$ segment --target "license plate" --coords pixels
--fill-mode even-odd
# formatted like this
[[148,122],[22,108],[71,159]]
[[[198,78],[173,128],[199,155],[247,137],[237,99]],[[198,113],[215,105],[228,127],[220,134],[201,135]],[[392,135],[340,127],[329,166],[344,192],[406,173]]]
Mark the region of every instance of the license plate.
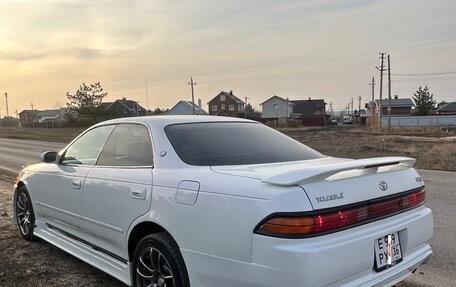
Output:
[[[375,266],[376,271],[381,271],[390,267],[402,261],[402,254],[400,245],[400,241],[399,237],[398,232],[394,232],[383,237],[376,239],[374,244],[375,248],[375,255],[376,259]],[[390,236],[390,243],[391,247],[388,251],[388,239]],[[388,256],[390,258],[388,261]]]

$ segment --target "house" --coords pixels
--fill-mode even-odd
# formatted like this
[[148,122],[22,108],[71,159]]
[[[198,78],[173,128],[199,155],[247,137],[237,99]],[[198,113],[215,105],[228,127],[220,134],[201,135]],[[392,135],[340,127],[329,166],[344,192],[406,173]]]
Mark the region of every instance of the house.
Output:
[[208,113],[202,109],[201,105],[201,101],[199,98],[198,103],[198,105],[194,104],[190,101],[185,101],[181,100],[166,113],[168,115],[192,115],[194,111],[195,115],[207,115]]
[[441,102],[443,103],[439,103],[437,110],[437,114],[440,115],[456,115],[456,102],[451,102],[449,103],[445,102]]
[[311,99],[310,96],[308,100],[293,100],[290,102],[294,104],[293,109],[293,113],[300,117],[324,116],[327,116],[326,111],[326,104],[323,99]]
[[[399,98],[396,94],[391,100],[390,106],[391,108],[391,115],[398,116],[411,116],[413,111],[414,105],[413,101],[409,98]],[[374,115],[378,115],[379,111],[380,100],[377,99],[373,102],[369,102],[366,106],[369,112],[368,114],[372,116],[372,112]],[[382,116],[388,116],[388,105],[389,99],[382,99],[381,104]]]
[[39,123],[45,123],[49,122],[54,123],[61,123],[64,119],[64,115],[67,110],[66,108],[60,108],[62,109],[58,109],[46,110],[38,111],[36,115],[36,121]]
[[245,102],[240,99],[233,94],[233,91],[228,92],[222,91],[208,103],[209,110],[209,114],[212,115],[239,117],[240,113],[244,113]]
[[287,99],[284,99],[276,95],[273,96],[260,104],[262,107],[262,118],[288,118],[292,117],[293,111],[293,107],[295,104],[291,102]]
[[17,118],[9,116],[3,117],[5,118],[0,119],[0,126],[18,126],[20,122],[19,121]]
[[323,99],[313,99],[309,98],[308,100],[288,100],[275,95],[261,104],[263,113],[261,118],[270,121],[278,120],[279,125],[283,124],[287,124],[287,118],[293,118],[299,122],[299,125],[308,126],[324,126],[328,124],[329,120],[329,116],[326,112],[325,108],[326,104]]
[[39,124],[39,126],[52,127],[61,127],[61,126],[64,121],[64,116],[68,109],[64,108],[59,108],[61,109],[44,110],[38,111],[35,118],[36,118],[35,122]]
[[137,101],[131,100],[129,100],[124,97],[121,99],[119,99],[113,102],[106,102],[101,104],[101,108],[102,107],[106,110],[113,111],[119,117],[126,117],[143,116],[147,115],[147,110],[140,105],[139,105]]
[[19,118],[19,120],[22,126],[29,126],[33,125],[33,123],[37,121],[36,116],[39,111],[37,110],[23,110],[18,114]]

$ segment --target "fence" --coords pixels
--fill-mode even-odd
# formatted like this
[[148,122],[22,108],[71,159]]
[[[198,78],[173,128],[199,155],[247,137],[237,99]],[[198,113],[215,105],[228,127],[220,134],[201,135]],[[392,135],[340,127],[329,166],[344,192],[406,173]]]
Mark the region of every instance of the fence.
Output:
[[[396,127],[414,127],[437,126],[456,126],[456,115],[452,115],[448,116],[418,116],[396,117],[391,117],[391,126]],[[385,115],[382,119],[382,127],[388,127],[388,117]]]

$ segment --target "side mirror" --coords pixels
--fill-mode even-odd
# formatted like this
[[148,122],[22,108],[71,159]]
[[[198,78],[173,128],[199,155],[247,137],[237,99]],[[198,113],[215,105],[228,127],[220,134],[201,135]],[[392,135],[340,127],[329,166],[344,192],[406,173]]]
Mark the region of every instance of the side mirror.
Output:
[[59,155],[57,152],[53,151],[45,151],[47,152],[43,152],[40,157],[41,161],[41,162],[46,163],[55,163],[58,161]]

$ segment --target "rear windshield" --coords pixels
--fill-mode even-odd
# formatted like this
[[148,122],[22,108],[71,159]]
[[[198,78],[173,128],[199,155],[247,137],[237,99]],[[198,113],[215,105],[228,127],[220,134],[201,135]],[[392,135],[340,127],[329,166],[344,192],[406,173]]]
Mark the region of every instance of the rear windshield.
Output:
[[283,134],[259,123],[231,122],[210,122],[206,123],[194,123],[170,125],[164,129],[170,141],[180,158],[187,164],[201,166],[238,165],[282,162],[314,159],[324,157],[320,153],[299,142],[294,140]]

